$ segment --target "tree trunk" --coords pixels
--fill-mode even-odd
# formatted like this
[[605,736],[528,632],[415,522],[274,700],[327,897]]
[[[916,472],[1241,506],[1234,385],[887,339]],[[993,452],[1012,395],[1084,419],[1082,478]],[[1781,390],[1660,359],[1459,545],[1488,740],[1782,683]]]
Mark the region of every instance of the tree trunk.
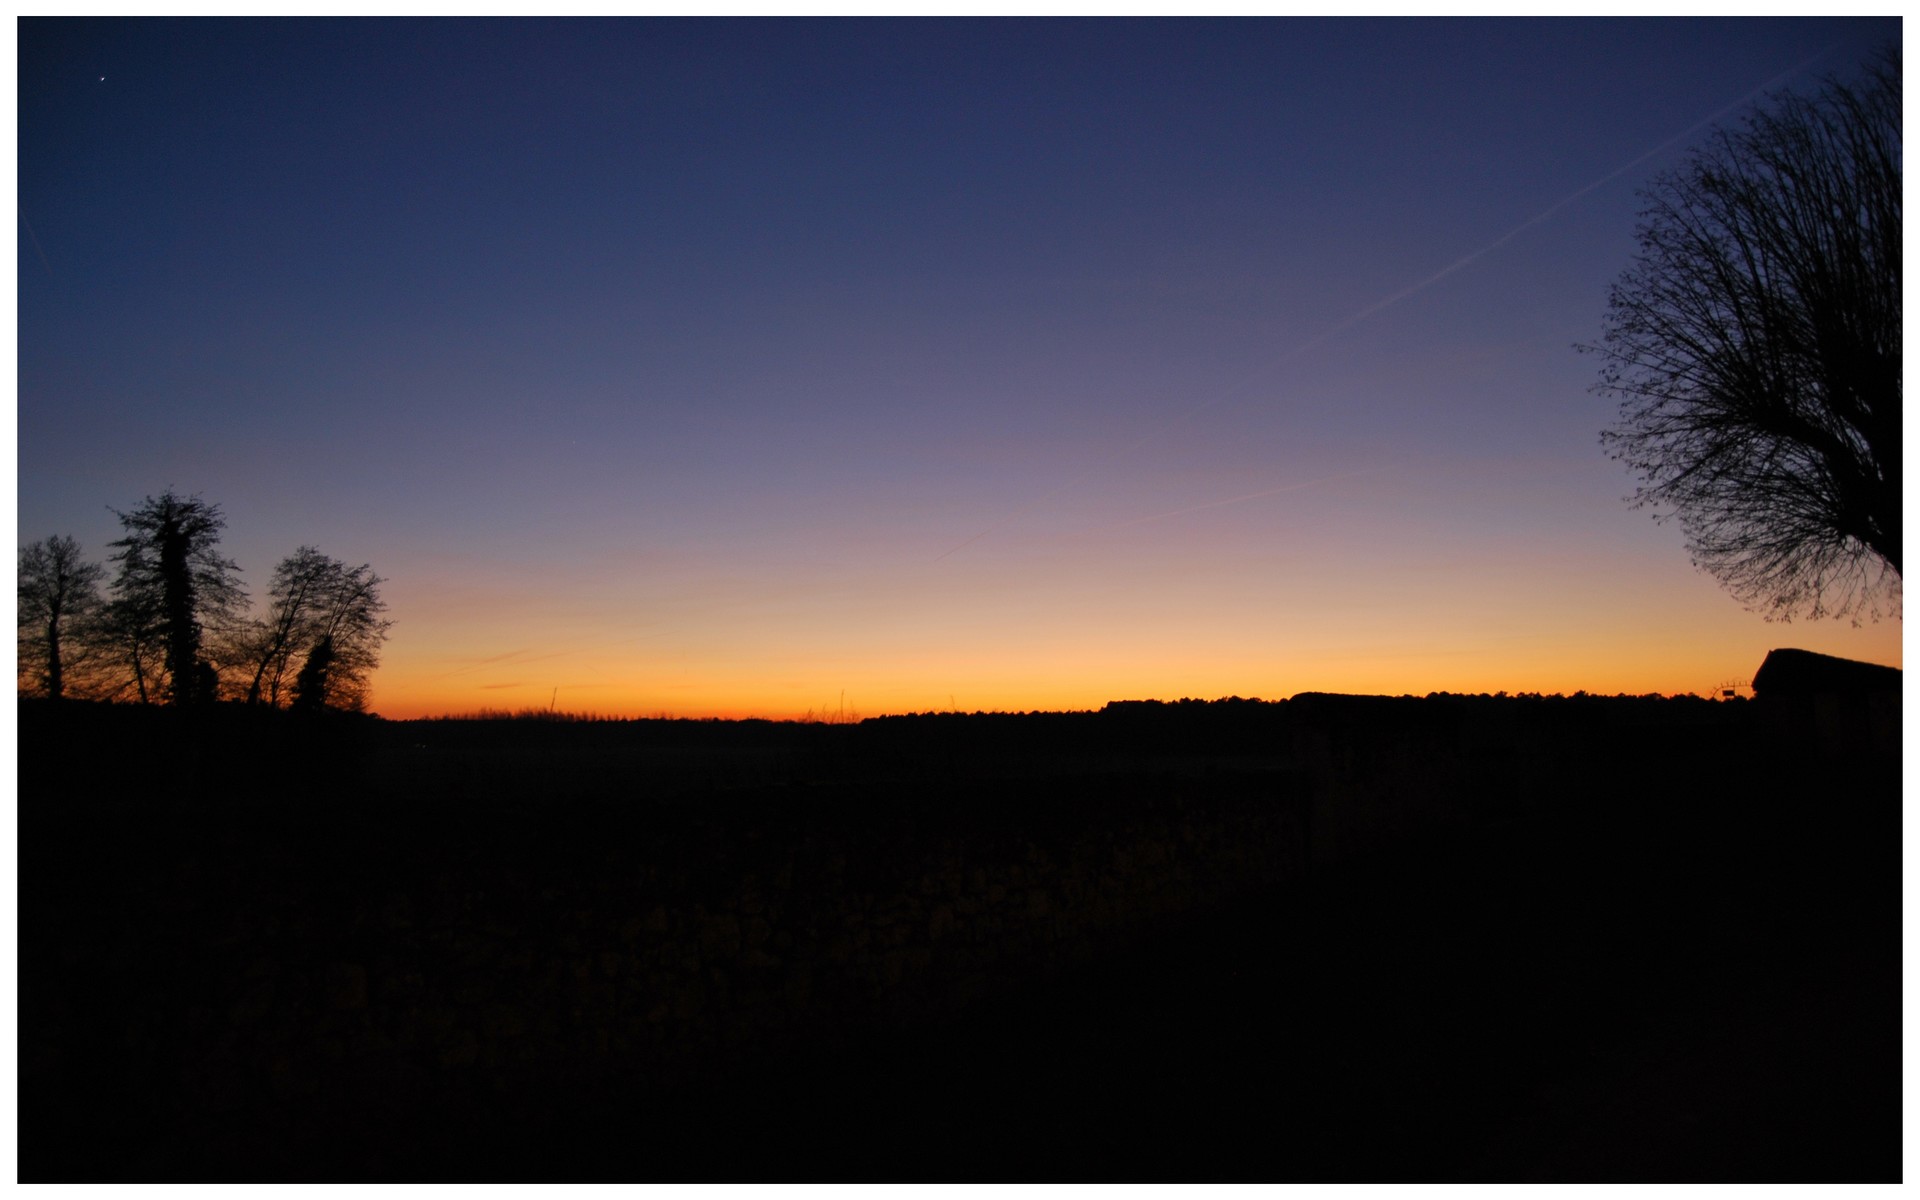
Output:
[[48,621],[47,630],[48,654],[46,687],[48,698],[57,701],[63,697],[63,667],[60,642],[60,622],[57,615]]
[[198,632],[195,621],[192,573],[189,560],[190,542],[186,534],[176,526],[163,530],[160,540],[160,568],[167,639],[167,663],[171,696],[174,704],[190,704],[199,700],[198,657]]

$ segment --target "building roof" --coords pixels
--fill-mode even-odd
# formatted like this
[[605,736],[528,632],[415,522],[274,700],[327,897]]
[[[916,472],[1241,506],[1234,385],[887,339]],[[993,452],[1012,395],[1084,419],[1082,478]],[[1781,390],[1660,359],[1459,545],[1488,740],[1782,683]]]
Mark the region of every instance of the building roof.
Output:
[[1902,677],[1901,669],[1795,649],[1774,649],[1769,653],[1753,679],[1752,684],[1756,697],[1802,695],[1822,693],[1900,692]]

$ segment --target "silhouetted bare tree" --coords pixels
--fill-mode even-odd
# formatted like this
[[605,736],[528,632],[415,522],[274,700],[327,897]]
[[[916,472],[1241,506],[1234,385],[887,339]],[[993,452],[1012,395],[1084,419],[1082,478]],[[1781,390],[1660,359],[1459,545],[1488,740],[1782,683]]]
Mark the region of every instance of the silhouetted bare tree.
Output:
[[370,673],[378,666],[380,650],[393,624],[383,616],[387,606],[378,591],[384,580],[374,574],[368,564],[340,571],[320,633],[329,650],[324,705],[355,711],[364,709]]
[[246,642],[253,673],[246,692],[247,702],[279,705],[281,686],[293,658],[310,647],[330,583],[341,564],[311,547],[302,546],[277,566],[269,590],[268,612],[253,624]]
[[254,673],[247,692],[248,701],[278,706],[285,677],[294,659],[304,654],[310,662],[325,644],[318,672],[299,692],[306,705],[357,708],[363,704],[367,677],[377,664],[379,648],[392,624],[381,616],[385,608],[377,589],[383,581],[365,564],[354,569],[305,545],[278,565],[270,588],[268,613],[254,624],[247,644]]
[[156,698],[165,677],[165,643],[162,631],[158,598],[143,592],[115,597],[102,606],[91,626],[91,639],[117,674],[105,698],[114,699],[131,692],[140,704],[150,703]]
[[1874,60],[1856,82],[1829,81],[1815,97],[1778,96],[1735,129],[1717,131],[1682,167],[1659,178],[1646,193],[1635,261],[1612,288],[1600,347],[1605,360],[1597,390],[1621,398],[1620,421],[1602,440],[1642,481],[1633,500],[1680,519],[1692,558],[1746,604],[1773,619],[1898,612],[1901,562],[1902,423],[1901,340],[1901,89],[1899,52],[1893,48]]
[[127,513],[116,512],[128,535],[112,544],[120,570],[113,584],[115,603],[112,615],[131,656],[143,700],[155,691],[142,672],[140,651],[156,642],[164,646],[165,692],[175,705],[213,700],[208,668],[201,656],[202,634],[207,625],[224,632],[234,625],[246,596],[237,579],[238,566],[215,551],[224,521],[217,506],[195,498],[181,498],[170,490]]
[[67,693],[70,672],[85,653],[85,645],[76,638],[101,605],[99,586],[105,575],[103,566],[83,560],[80,545],[72,537],[54,536],[20,549],[17,581],[18,667],[33,680],[32,690],[56,701]]

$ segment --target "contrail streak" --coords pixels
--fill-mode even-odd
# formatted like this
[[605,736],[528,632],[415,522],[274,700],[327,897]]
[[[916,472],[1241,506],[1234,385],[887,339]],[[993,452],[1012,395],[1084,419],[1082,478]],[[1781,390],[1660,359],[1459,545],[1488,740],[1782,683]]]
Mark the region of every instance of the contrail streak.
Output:
[[1435,273],[1363,309],[1284,355],[1276,363],[1326,341],[1381,311],[1424,290],[1504,245],[1522,233],[1544,222],[1560,210],[1661,154],[1764,93],[1805,70],[1838,47],[1836,42],[1797,65],[1776,75],[1747,93],[1623,165],[1567,195],[1490,242]]
[[1383,311],[1423,291],[1501,247],[1524,232],[1548,220],[1558,211],[1636,168],[1808,68],[1837,49],[1835,42],[1798,64],[1778,74],[1647,151],[1567,195],[1505,233],[1440,270],[1369,305],[1309,339],[1277,355],[1226,388],[1151,430],[1136,442],[1100,460],[1086,472],[1062,484],[933,558],[939,561],[984,538],[1081,483],[1255,383],[1278,366],[1330,340]]
[[58,283],[38,237],[30,222],[22,211],[20,220],[27,231],[38,256],[50,280]]
[[527,657],[528,651],[522,650],[472,660],[465,666],[432,677],[425,681],[431,683],[480,670],[488,666],[515,660],[515,665],[541,661],[561,656],[561,651]]

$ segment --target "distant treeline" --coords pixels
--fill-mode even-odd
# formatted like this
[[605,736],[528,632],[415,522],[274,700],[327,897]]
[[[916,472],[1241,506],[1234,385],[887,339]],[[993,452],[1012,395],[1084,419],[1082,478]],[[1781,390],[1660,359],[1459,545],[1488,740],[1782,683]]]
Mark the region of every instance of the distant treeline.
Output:
[[[1471,693],[1431,692],[1424,695],[1381,696],[1307,692],[1279,701],[1234,696],[1210,700],[1191,698],[1111,701],[1096,710],[932,710],[838,720],[813,714],[794,719],[703,717],[681,717],[668,713],[628,716],[529,707],[513,710],[483,708],[473,712],[415,718],[428,723],[527,722],[562,724],[643,724],[688,723],[763,726],[771,724],[822,725],[875,725],[889,722],[962,721],[987,722],[1014,720],[1141,717],[1148,718],[1216,717],[1278,711],[1291,704],[1297,710],[1321,705],[1430,703],[1435,704],[1471,704],[1481,702],[1567,704],[1700,704],[1718,701],[1692,694],[1668,696],[1658,693],[1603,695],[1582,690],[1571,693]],[[1745,702],[1736,696],[1727,698],[1736,703]]]
[[110,544],[109,566],[89,561],[74,538],[54,535],[23,547],[19,554],[17,687],[20,695],[191,706],[227,699],[269,708],[365,710],[369,680],[390,627],[378,588],[385,582],[366,564],[354,568],[304,545],[275,566],[264,607],[251,606],[236,563],[217,552],[224,519],[217,505],[168,491],[118,515],[126,536]]
[[1490,730],[1507,732],[1576,730],[1605,737],[1613,730],[1744,725],[1753,707],[1745,702],[1722,704],[1694,696],[1601,696],[1582,692],[1571,695],[1433,694],[1395,697],[1305,693],[1286,700],[1243,699],[1114,701],[1097,710],[1005,712],[944,711],[871,717],[848,723],[791,720],[606,716],[531,709],[377,722],[410,744],[441,749],[455,747],[724,745],[746,747],[802,747],[865,759],[897,757],[912,763],[930,755],[969,755],[975,752],[1132,754],[1141,753],[1271,753],[1302,730],[1353,730],[1374,734]]

